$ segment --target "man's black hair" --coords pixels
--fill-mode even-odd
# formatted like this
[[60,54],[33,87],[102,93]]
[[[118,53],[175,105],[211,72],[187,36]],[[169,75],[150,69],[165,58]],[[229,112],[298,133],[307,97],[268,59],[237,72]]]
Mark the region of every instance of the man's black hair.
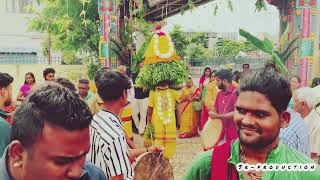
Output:
[[320,85],[320,78],[314,78],[312,81],[312,85],[311,86],[312,88],[317,86]]
[[65,87],[74,93],[76,93],[77,90],[76,90],[75,86],[71,81],[66,78],[62,77],[60,77],[58,78],[54,81],[60,84],[64,87]]
[[105,70],[100,70],[100,71],[96,73],[95,79],[95,83],[97,88],[97,91],[99,95],[103,101],[115,101],[119,99],[123,94],[124,90],[130,89],[131,88],[131,84],[128,78],[124,75],[120,73],[115,71]]
[[244,68],[244,66],[248,66],[250,69],[250,65],[247,63],[246,63],[241,66]]
[[51,126],[58,127],[64,129],[68,131],[81,130],[89,127],[92,119],[92,116],[86,104],[76,96],[72,92],[66,88],[59,85],[54,85],[50,84],[48,85],[36,90],[29,96],[28,100],[23,103],[16,111],[13,117],[13,121],[11,135],[11,140],[17,140],[21,142],[23,146],[27,148],[31,147],[37,141],[41,135],[45,124]]
[[291,98],[292,94],[291,90],[290,85],[287,79],[285,78],[274,69],[272,68],[263,68],[265,69],[255,70],[247,73],[242,77],[238,91],[238,93],[247,92],[247,91],[256,92],[260,93],[267,97],[267,99],[271,102],[272,106],[276,109],[279,114],[285,111]]
[[215,74],[215,77],[218,77],[222,80],[226,80],[230,83],[232,83],[233,75],[231,71],[229,70],[223,69],[219,71]]
[[43,72],[43,76],[45,79],[47,75],[51,73],[55,73],[55,70],[52,68],[46,68]]
[[13,81],[14,80],[12,76],[6,73],[1,73],[0,71],[0,88],[5,88],[10,85]]
[[89,85],[89,80],[87,79],[80,79],[79,82],[81,84],[85,84]]

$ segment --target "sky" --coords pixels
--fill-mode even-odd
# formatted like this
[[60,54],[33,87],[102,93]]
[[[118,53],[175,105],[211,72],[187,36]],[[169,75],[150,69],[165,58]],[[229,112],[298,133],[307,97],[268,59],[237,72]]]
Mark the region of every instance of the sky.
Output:
[[186,11],[183,15],[179,14],[169,18],[166,21],[168,25],[162,29],[166,32],[170,32],[175,24],[180,25],[184,31],[193,32],[238,32],[239,28],[244,29],[254,34],[263,33],[267,33],[274,36],[278,36],[279,26],[279,14],[278,9],[274,6],[268,4],[266,11],[259,12],[255,12],[255,0],[232,0],[233,4],[233,13],[228,9],[226,0],[217,0],[221,2],[220,3],[217,15],[214,15],[214,8],[215,2],[209,3],[196,8],[191,11]]

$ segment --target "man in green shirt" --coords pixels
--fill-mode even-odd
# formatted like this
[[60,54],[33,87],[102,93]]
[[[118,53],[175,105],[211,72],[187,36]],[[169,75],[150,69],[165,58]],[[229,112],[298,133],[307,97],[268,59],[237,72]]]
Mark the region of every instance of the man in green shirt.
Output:
[[[290,86],[287,80],[277,73],[272,69],[263,69],[265,70],[253,71],[246,74],[241,80],[240,86],[238,90],[238,97],[235,110],[234,119],[238,129],[238,138],[235,142],[226,142],[231,144],[230,153],[225,160],[232,167],[237,168],[236,177],[241,180],[248,179],[276,179],[320,179],[320,168],[311,159],[279,142],[279,134],[280,128],[286,128],[290,120],[290,115],[286,110],[289,101],[291,97],[291,93]],[[213,155],[217,159],[214,150],[201,153],[186,173],[185,180],[197,180],[220,179],[221,174],[229,171],[219,168],[212,159]],[[253,167],[258,167],[255,165],[266,165],[261,171],[254,169],[243,172],[245,165],[240,163],[248,164]],[[306,165],[310,165],[309,170],[309,171],[304,170]],[[222,147],[215,147],[217,152]],[[282,166],[288,169],[282,170]],[[230,177],[228,174],[222,177]],[[211,168],[212,166],[217,167],[217,169]],[[272,168],[266,167],[272,165]],[[264,168],[269,169],[267,172]]]
[[10,127],[8,123],[6,122],[7,114],[3,109],[8,106],[11,105],[12,101],[12,87],[13,77],[6,73],[1,73],[0,71],[0,156],[2,156],[3,152],[4,152],[7,145],[9,144],[10,140]]
[[90,91],[89,90],[89,80],[85,79],[80,79],[79,81],[78,88],[78,92],[81,100],[82,100],[88,105],[90,105],[91,101],[93,101],[95,99],[95,95]]

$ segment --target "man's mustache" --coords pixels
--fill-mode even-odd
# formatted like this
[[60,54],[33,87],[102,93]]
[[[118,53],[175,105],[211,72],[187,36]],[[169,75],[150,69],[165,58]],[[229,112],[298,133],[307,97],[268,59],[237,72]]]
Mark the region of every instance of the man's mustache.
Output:
[[254,131],[260,134],[262,133],[262,129],[254,126],[252,125],[247,125],[241,124],[239,130],[245,129],[246,130]]

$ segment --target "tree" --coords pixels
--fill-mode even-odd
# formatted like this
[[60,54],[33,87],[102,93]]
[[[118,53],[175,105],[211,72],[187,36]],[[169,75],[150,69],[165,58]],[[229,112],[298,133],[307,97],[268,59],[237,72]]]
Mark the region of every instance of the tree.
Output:
[[[51,42],[54,49],[62,52],[66,56],[71,57],[76,54],[89,54],[94,57],[97,57],[98,53],[99,29],[99,19],[97,11],[97,6],[96,1],[84,0],[54,0],[56,1],[48,0],[42,0],[41,2],[45,7],[39,12],[30,6],[28,8],[29,12],[32,12],[35,16],[29,19],[29,29],[40,32],[44,32],[48,33],[51,38]],[[84,7],[83,4],[88,4]],[[72,56],[70,52],[74,53]]]
[[195,33],[191,36],[189,41],[191,42],[189,43],[193,43],[201,45],[206,48],[208,48],[208,37],[205,33],[201,32],[197,32]]
[[240,42],[229,40],[219,39],[217,43],[216,42],[216,46],[215,53],[216,51],[216,56],[231,57],[237,56],[240,51],[245,52],[256,50],[257,48],[254,47],[251,43],[245,42]]
[[189,43],[186,36],[181,29],[181,26],[175,25],[173,29],[170,33],[171,38],[176,50],[177,54],[182,57],[185,57],[186,55],[186,49]]
[[204,57],[205,53],[205,48],[200,44],[192,43],[190,44],[189,44],[186,50],[186,55],[187,59],[202,59],[206,57]]

